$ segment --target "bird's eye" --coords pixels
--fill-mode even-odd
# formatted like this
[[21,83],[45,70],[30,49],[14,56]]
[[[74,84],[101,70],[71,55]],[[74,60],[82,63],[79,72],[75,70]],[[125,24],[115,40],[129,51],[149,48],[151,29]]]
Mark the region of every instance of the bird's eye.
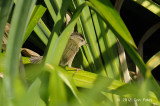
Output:
[[85,40],[82,39],[81,41],[83,42]]

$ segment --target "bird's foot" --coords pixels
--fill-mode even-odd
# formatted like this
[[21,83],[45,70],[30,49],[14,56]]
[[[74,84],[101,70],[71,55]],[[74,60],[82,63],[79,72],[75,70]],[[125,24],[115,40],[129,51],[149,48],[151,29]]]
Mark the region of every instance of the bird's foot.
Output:
[[69,67],[76,70],[76,72],[72,75],[74,76],[77,72],[81,70],[82,72],[83,70],[82,69],[73,67]]

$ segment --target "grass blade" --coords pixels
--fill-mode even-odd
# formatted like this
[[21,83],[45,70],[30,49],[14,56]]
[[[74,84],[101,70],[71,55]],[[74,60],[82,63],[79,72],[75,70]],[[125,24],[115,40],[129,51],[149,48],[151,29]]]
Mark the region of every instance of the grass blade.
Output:
[[43,21],[41,18],[38,25],[43,32],[47,38],[49,38],[51,33],[47,26],[46,25]]
[[152,71],[153,69],[160,65],[160,51],[157,53],[148,60],[146,64],[148,68],[148,70]]
[[45,45],[47,45],[48,41],[47,37],[45,35],[38,25],[37,24],[34,28],[34,30],[37,35]]
[[119,67],[120,67],[118,56],[117,52],[116,39],[114,35],[111,31],[112,30],[109,30],[103,20],[93,12],[93,19],[95,24],[95,28],[97,32],[97,36],[100,44],[100,48],[102,53],[102,55],[104,62],[105,65],[104,65],[107,71],[108,77],[110,78],[114,78],[118,80],[121,80],[121,75],[120,73],[121,71]]
[[[46,62],[56,65],[59,65],[59,63],[61,59],[61,57],[65,48],[65,46],[67,43],[71,34],[72,30],[77,22],[79,16],[81,12],[85,5],[86,4],[81,5],[77,11],[75,13],[72,19],[69,24],[62,33],[60,37],[57,39],[59,40],[55,39],[57,40],[55,45],[54,46],[53,48],[51,44],[53,43],[54,44],[55,40],[54,38],[52,42],[51,40],[51,42],[50,46],[51,45],[48,51],[47,57],[46,58]],[[64,43],[61,43],[62,42]],[[62,49],[59,49],[60,48]]]
[[25,42],[33,30],[34,28],[37,24],[40,19],[43,15],[45,13],[46,9],[44,6],[40,5],[36,5],[36,6],[32,14],[32,18],[30,20],[28,27],[27,27],[23,41],[23,44]]
[[51,70],[51,74],[53,70],[57,70],[58,75],[63,81],[70,89],[78,101],[79,103],[83,103],[84,102],[82,98],[80,96],[79,92],[74,83],[71,77],[72,76],[68,76],[70,75],[66,72],[67,71],[62,68],[58,66],[54,66],[54,68],[52,65],[48,64],[45,65],[46,69],[50,68],[48,69]]
[[68,1],[64,0],[64,2],[62,4],[62,8],[60,9],[56,18],[56,20],[52,30],[51,36],[48,43],[47,48],[47,53],[46,60],[47,62],[50,61],[50,60],[52,56],[50,56],[54,53],[53,52],[55,45],[56,42],[60,33],[61,28],[63,21],[65,15],[69,5],[71,1],[72,0]]
[[8,16],[13,4],[13,2],[14,1],[10,0],[5,1],[7,0],[1,0],[0,3],[0,50],[1,52],[2,44],[2,38],[4,34],[4,31],[5,27],[8,17]]
[[20,49],[22,45],[23,35],[24,37],[25,31],[26,29],[29,21],[30,15],[31,17],[31,12],[33,8],[36,1],[37,0],[30,0],[24,1],[26,0],[19,0],[19,2],[17,2],[14,12],[14,14],[11,23],[11,27],[8,40],[7,48],[6,52],[5,65],[5,82],[5,86],[8,92],[6,93],[11,96],[13,92],[11,91],[14,91],[12,85],[14,84],[13,82],[16,77],[17,75],[18,77],[18,67],[19,63]]
[[95,1],[97,0],[90,0],[89,4],[88,5],[92,7],[95,11],[99,13],[99,14],[104,20],[114,33],[117,33],[117,37],[120,39],[123,39],[129,44],[136,48],[137,48],[132,37],[124,23],[117,12],[109,1],[110,0]]
[[41,81],[37,78],[32,84],[29,88],[27,92],[26,97],[25,97],[23,102],[22,103],[23,106],[45,106],[45,104],[40,98],[39,92],[41,83]]
[[[85,71],[79,71],[75,73],[75,71],[70,71],[72,70],[67,69],[70,75],[73,76],[73,79],[76,85],[76,86],[86,88],[92,88],[95,84],[95,82],[98,78],[105,79],[103,82],[104,84],[105,80],[107,82],[112,82],[111,85],[108,86],[108,89],[113,90],[111,89],[115,89],[125,84],[126,83],[124,83],[120,81],[109,78],[104,77],[99,75],[99,77],[97,74]],[[107,89],[107,86],[106,87]]]
[[[141,58],[133,47],[137,48],[129,32],[124,24],[122,20],[116,11],[117,10],[114,10],[111,4],[108,0],[104,0],[100,1],[90,0],[91,1],[86,3],[97,12],[103,19],[115,34],[117,38],[118,38],[125,49],[133,61],[139,68],[141,72],[144,77],[146,76],[146,72],[147,68],[145,64]],[[160,88],[159,86],[152,75],[150,74],[149,74],[151,78],[150,79],[152,83],[153,84],[152,89],[160,101]],[[118,24],[120,25],[115,25]]]
[[159,5],[153,1],[151,0],[132,0],[144,7],[149,10],[153,13],[160,17],[160,5]]
[[51,0],[44,0],[45,3],[51,15],[54,22],[56,21],[56,14],[50,1]]
[[61,78],[58,76],[57,69],[52,70],[50,71],[51,73],[49,83],[50,100],[49,104],[50,106],[54,106],[55,104],[55,106],[64,105],[67,103],[66,89],[64,84]]
[[[105,76],[106,76],[106,72],[103,65],[101,58],[100,51],[99,49],[97,40],[96,35],[94,29],[93,23],[91,17],[90,19],[91,13],[90,15],[89,7],[85,7],[82,12],[81,16],[80,17],[81,22],[84,33],[86,39],[88,44],[89,44],[89,48],[93,57],[96,68],[96,72],[99,73],[100,73]],[[76,6],[77,7],[81,5],[81,4],[85,2],[85,0],[74,0],[74,2]]]

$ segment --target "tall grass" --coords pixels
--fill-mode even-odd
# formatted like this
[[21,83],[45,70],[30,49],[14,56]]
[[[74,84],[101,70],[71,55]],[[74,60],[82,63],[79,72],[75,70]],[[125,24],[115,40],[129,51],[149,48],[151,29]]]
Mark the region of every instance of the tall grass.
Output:
[[[17,0],[13,9],[13,0],[0,0],[0,41],[2,41],[5,25],[9,16],[11,9],[13,10],[11,21],[11,25],[9,34],[7,47],[4,59],[0,59],[1,66],[0,70],[3,74],[3,78],[0,79],[0,106],[6,106],[10,105],[17,106],[33,106],[38,105],[43,106],[48,105],[53,106],[80,105],[84,106],[93,105],[104,105],[108,106],[117,105],[130,105],[130,104],[143,106],[155,104],[160,105],[160,88],[150,71],[160,64],[159,53],[156,54],[145,64],[141,57],[137,52],[137,47],[129,31],[118,13],[109,0],[91,0],[87,1],[83,0],[44,0],[46,7],[40,5],[36,5],[36,0]],[[43,63],[39,64],[24,64],[25,67],[22,69],[23,64],[20,63],[21,55],[21,48],[25,41],[30,36],[32,31],[37,32],[35,33],[46,46],[44,53]],[[78,66],[83,70],[76,72],[75,69],[59,66],[62,55],[73,29],[77,30],[83,34],[89,46],[81,47],[79,52],[76,56],[74,61],[73,66]],[[118,39],[134,63],[134,64],[138,66],[143,78],[137,81],[133,80],[125,84],[123,73],[124,72],[119,59],[117,40]],[[44,21],[41,18],[44,14],[47,8],[54,22],[51,32]],[[67,19],[65,16],[68,10],[72,15],[70,23],[64,28],[64,24]],[[32,40],[36,42],[37,38]],[[36,46],[41,46],[37,44]]]

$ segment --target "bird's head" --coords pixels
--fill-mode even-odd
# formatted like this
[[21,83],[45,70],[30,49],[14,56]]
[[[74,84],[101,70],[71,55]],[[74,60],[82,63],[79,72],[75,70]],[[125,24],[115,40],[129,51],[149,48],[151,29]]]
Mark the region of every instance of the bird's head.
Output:
[[83,45],[88,45],[85,40],[84,36],[82,34],[75,32],[73,33],[72,33],[70,38],[74,40],[79,46],[79,47]]

